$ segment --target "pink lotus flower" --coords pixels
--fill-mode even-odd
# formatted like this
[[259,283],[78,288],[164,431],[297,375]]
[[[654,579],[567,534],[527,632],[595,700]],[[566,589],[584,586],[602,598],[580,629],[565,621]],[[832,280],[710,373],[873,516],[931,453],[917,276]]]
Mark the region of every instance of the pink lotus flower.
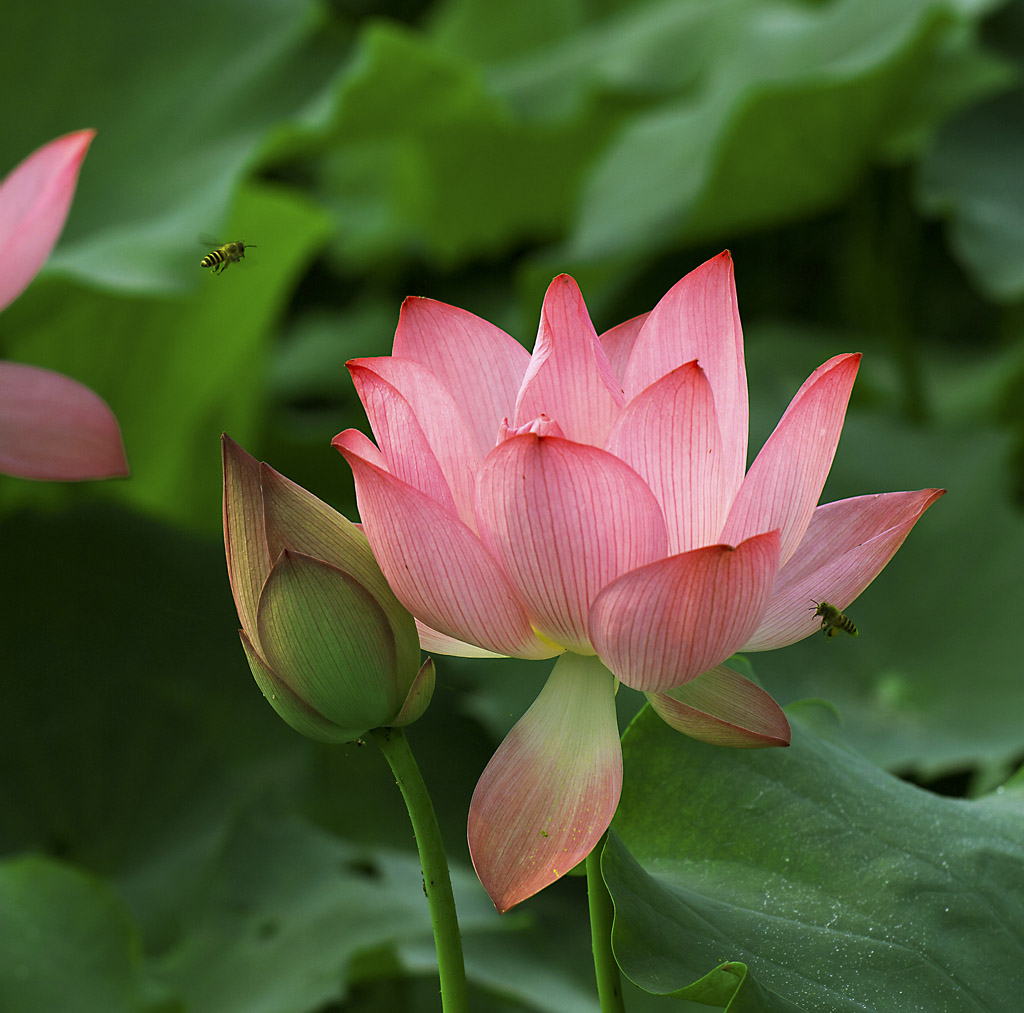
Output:
[[730,255],[724,253],[681,279],[651,312],[597,336],[575,281],[563,274],[548,287],[532,357],[511,336],[468,312],[426,299],[408,299],[403,306],[391,357],[355,360],[348,364],[378,445],[351,429],[333,441],[352,467],[363,525],[376,558],[398,598],[418,619],[423,649],[437,653],[559,659],[541,694],[494,754],[474,792],[467,828],[474,867],[499,911],[505,911],[564,874],[588,854],[611,822],[621,787],[621,757],[613,700],[618,681],[646,693],[658,713],[673,726],[703,740],[734,746],[786,745],[789,726],[771,696],[723,664],[735,652],[774,649],[806,637],[817,628],[811,598],[845,608],[874,579],[940,490],[869,495],[816,507],[835,452],[860,356],[842,354],[821,365],[804,384],[747,472],[748,408],[742,341]]
[[[96,479],[128,474],[117,420],[100,397],[74,379],[37,367],[0,361],[0,471],[23,478],[54,480]],[[62,230],[73,197],[80,167],[95,131],[83,130],[51,141],[24,160],[0,183],[0,311],[20,295],[46,261]]]

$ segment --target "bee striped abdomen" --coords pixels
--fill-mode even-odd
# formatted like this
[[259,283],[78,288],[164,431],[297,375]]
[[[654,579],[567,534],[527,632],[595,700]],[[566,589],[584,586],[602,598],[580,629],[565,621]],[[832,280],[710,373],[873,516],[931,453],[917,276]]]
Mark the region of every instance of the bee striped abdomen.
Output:
[[[214,274],[222,273],[230,263],[235,263],[244,258],[246,245],[241,241],[227,243],[212,251],[201,260],[201,268],[214,268]],[[254,249],[256,244],[249,244]]]
[[855,624],[837,608],[824,601],[819,603],[812,601],[817,607],[815,616],[821,617],[821,629],[826,638],[834,637],[841,630],[851,636],[858,637],[859,631]]

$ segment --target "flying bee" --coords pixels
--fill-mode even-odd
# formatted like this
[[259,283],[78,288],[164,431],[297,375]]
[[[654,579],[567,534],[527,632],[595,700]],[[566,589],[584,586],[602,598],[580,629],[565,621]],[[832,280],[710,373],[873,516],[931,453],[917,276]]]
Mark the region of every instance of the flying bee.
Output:
[[858,629],[852,621],[836,607],[824,601],[820,602],[812,600],[813,604],[817,606],[815,613],[815,617],[821,617],[821,630],[827,638],[834,637],[841,630],[852,636],[858,636]]
[[[246,246],[241,240],[224,244],[211,252],[202,259],[200,267],[205,268],[214,268],[214,274],[222,273],[230,263],[235,263],[244,258]],[[256,244],[249,244],[249,248],[256,248]]]

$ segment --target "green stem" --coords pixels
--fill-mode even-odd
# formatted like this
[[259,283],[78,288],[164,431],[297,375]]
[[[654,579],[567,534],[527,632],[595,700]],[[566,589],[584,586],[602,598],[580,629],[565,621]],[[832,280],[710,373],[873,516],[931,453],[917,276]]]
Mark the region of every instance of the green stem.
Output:
[[614,908],[600,869],[600,858],[607,836],[607,832],[588,856],[586,860],[589,911],[591,924],[592,946],[601,1013],[625,1013],[620,973],[611,948],[611,938]]
[[391,767],[406,804],[420,856],[424,886],[434,935],[444,1013],[468,1013],[467,990],[461,938],[445,850],[435,812],[425,784],[402,729],[398,728],[377,728],[371,733]]

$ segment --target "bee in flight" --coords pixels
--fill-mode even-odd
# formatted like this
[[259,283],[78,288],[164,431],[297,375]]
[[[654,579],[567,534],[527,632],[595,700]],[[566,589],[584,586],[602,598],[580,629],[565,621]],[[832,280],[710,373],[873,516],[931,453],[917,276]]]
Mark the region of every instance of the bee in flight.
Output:
[[[214,274],[222,273],[230,263],[235,263],[244,258],[246,246],[241,240],[224,244],[211,252],[202,259],[200,267],[205,268],[214,268]],[[249,244],[250,248],[256,248],[255,244]]]
[[834,637],[841,630],[852,636],[858,636],[858,629],[854,623],[836,607],[824,601],[820,602],[811,600],[816,607],[815,617],[821,617],[821,630],[827,638]]

